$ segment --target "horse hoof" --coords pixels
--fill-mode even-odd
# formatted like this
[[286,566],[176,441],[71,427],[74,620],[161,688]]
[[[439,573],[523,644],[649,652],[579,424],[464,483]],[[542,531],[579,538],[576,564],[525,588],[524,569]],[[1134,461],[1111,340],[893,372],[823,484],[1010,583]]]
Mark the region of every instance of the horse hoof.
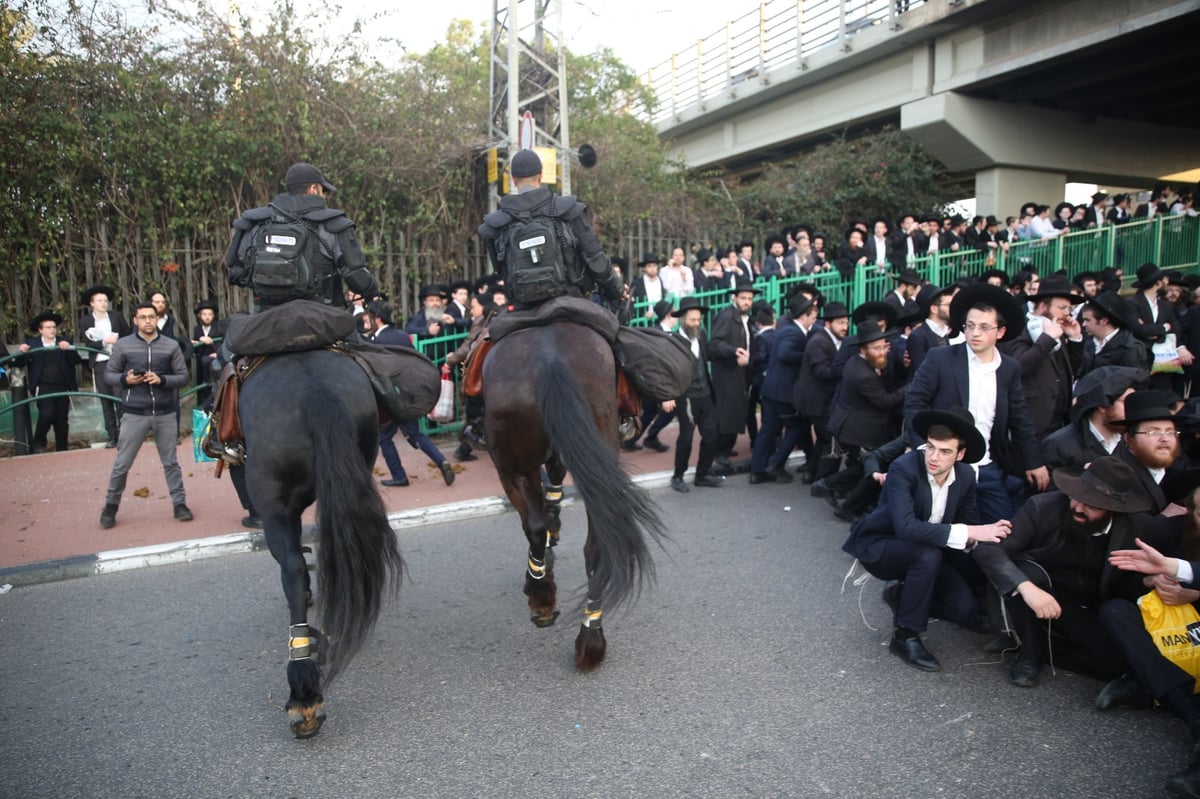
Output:
[[531,614],[531,620],[536,627],[545,628],[553,625],[561,612],[557,610],[542,612],[535,612]]
[[606,642],[602,627],[597,626],[589,627],[581,625],[579,633],[575,642],[575,664],[577,669],[582,672],[590,672],[597,668],[605,658],[606,650]]
[[322,705],[317,705],[307,708],[289,710],[289,729],[297,739],[307,739],[316,736],[325,720],[326,714]]

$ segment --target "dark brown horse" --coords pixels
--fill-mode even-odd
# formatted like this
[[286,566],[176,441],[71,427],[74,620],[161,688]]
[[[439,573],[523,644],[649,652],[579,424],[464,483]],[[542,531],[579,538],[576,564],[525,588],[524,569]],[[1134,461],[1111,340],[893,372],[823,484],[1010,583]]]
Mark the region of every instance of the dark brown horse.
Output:
[[[575,664],[580,670],[593,670],[604,658],[606,645],[601,622],[602,610],[613,608],[636,592],[653,568],[647,545],[647,533],[656,540],[664,533],[655,504],[622,471],[619,464],[616,371],[612,349],[603,337],[586,327],[565,322],[513,332],[494,344],[483,366],[486,438],[504,491],[520,515],[529,548],[524,590],[535,626],[551,626],[558,616],[555,578],[547,547],[557,542],[562,484],[567,471],[571,472],[587,511],[588,531],[584,549],[588,581],[584,617],[575,645]],[[544,465],[550,483],[544,490],[540,470]]]

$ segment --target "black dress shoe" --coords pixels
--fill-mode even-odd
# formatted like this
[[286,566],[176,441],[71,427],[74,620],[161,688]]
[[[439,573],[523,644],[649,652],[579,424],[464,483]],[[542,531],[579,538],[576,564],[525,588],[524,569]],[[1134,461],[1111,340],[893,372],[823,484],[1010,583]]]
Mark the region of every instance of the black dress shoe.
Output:
[[251,529],[263,529],[263,524],[262,519],[258,515],[253,514],[242,517],[241,524],[244,526]]
[[1033,687],[1037,685],[1040,671],[1040,664],[1026,658],[1019,657],[1016,662],[1010,670],[1009,675],[1010,682],[1018,687],[1029,688]]
[[932,672],[940,671],[941,667],[939,662],[924,646],[919,637],[914,637],[906,639],[897,639],[894,634],[889,644],[889,651],[900,658],[913,667],[923,671]]
[[410,482],[408,478],[398,479],[389,479],[381,480],[381,484],[388,487],[406,487],[410,485]]
[[790,483],[794,481],[794,476],[790,473],[782,465],[769,468],[767,473],[774,477],[777,482],[784,483]]
[[811,496],[819,498],[827,498],[831,496],[832,491],[824,479],[821,479],[811,483],[810,492]]
[[1095,704],[1097,710],[1104,711],[1110,708],[1147,709],[1153,706],[1153,699],[1135,676],[1131,674],[1127,674],[1106,684],[1097,697]]
[[814,482],[814,478],[806,471],[804,466],[798,468],[796,473],[800,474],[800,477],[802,485],[810,485]]
[[722,478],[709,475],[695,477],[693,484],[699,487],[721,487],[724,483]]
[[991,638],[983,647],[984,652],[988,654],[999,654],[1010,651],[1015,651],[1019,650],[1019,645],[1011,633],[1002,631]]
[[690,489],[682,477],[671,477],[671,487],[676,491],[682,493],[688,493]]
[[669,451],[670,447],[656,438],[645,438],[643,444],[644,442],[644,447],[660,453],[664,453]]
[[1171,797],[1179,797],[1196,798],[1200,797],[1200,759],[1197,759],[1185,770],[1170,777],[1164,787],[1165,792]]
[[452,466],[449,462],[443,461],[439,466],[445,485],[449,486],[452,485],[455,479],[455,473]]
[[621,450],[628,452],[633,452],[643,450],[643,445],[639,444],[635,439],[621,444]]
[[776,482],[777,480],[776,476],[768,472],[752,472],[749,477],[749,483],[752,485],[763,483],[769,483]]
[[714,458],[714,463],[719,466],[728,469],[732,470],[732,465],[730,461],[729,457],[721,455]]
[[478,460],[478,456],[468,450],[464,450],[461,446],[453,452],[453,456],[456,461],[462,462],[466,462]]
[[841,520],[851,523],[859,519],[863,515],[858,513],[853,509],[848,507],[843,504],[838,502],[830,497],[827,497],[833,507],[834,515]]

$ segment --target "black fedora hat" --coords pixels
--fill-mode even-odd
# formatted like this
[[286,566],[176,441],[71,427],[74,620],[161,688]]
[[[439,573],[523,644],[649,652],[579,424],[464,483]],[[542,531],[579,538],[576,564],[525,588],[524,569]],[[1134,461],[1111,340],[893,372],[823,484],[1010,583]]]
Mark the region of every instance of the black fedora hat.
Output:
[[979,282],[987,283],[989,279],[994,277],[1000,280],[1001,287],[1006,287],[1009,285],[1010,279],[1008,274],[1002,270],[993,268],[986,271],[980,276]]
[[751,292],[756,295],[762,294],[762,289],[756,288],[751,281],[738,280],[728,293],[731,295],[735,295],[742,292]]
[[656,253],[644,253],[641,259],[638,263],[638,267],[641,268],[652,263],[656,265],[656,266],[662,263]]
[[90,305],[92,298],[97,294],[102,294],[106,296],[110,304],[114,301],[115,295],[115,291],[111,287],[104,285],[95,285],[85,290],[81,295],[81,299],[80,304],[84,306]]
[[905,284],[921,286],[924,282],[920,275],[915,269],[909,268],[903,268],[900,272],[896,279],[901,284]]
[[663,299],[655,303],[652,309],[656,319],[656,323],[660,323],[668,317],[673,315],[673,307],[671,301]]
[[1073,304],[1078,304],[1084,302],[1086,298],[1080,295],[1071,292],[1072,285],[1064,275],[1050,274],[1040,281],[1038,292],[1027,296],[1029,300],[1034,302],[1055,297],[1065,298]]
[[1128,302],[1114,292],[1106,291],[1101,291],[1094,297],[1088,299],[1087,303],[1099,311],[1100,315],[1109,319],[1119,328],[1128,328],[1132,326],[1132,315],[1134,310]]
[[429,284],[422,288],[418,296],[422,300],[429,296],[436,296],[444,299],[448,296],[446,292],[440,285],[434,284]]
[[1115,456],[1104,456],[1094,460],[1085,468],[1062,467],[1054,471],[1052,477],[1056,487],[1074,500],[1099,509],[1124,513],[1146,512],[1152,509],[1154,501],[1141,490],[1132,468]]
[[888,303],[880,301],[870,301],[861,304],[854,309],[851,314],[851,320],[856,325],[860,325],[869,319],[884,319],[888,330],[894,327],[898,319],[899,313],[895,307]]
[[1167,392],[1156,389],[1143,389],[1130,394],[1125,400],[1125,415],[1123,419],[1114,419],[1107,421],[1110,426],[1125,428],[1128,432],[1129,427],[1138,423],[1148,421],[1170,421],[1175,425],[1177,430],[1194,430],[1195,418],[1190,416],[1179,416],[1172,414],[1169,407],[1170,396]]
[[935,425],[945,425],[961,438],[966,449],[964,461],[968,463],[975,463],[986,454],[987,444],[977,427],[973,416],[966,408],[956,406],[943,410],[930,409],[918,412],[913,417],[912,426],[915,433],[923,439],[926,439],[929,428]]
[[1101,279],[1099,274],[1093,271],[1084,271],[1077,274],[1072,280],[1073,283],[1081,288],[1085,282],[1089,281],[1097,282]]
[[456,290],[464,289],[469,292],[473,289],[471,283],[465,280],[453,281],[447,288],[447,292],[452,295]]
[[63,317],[52,311],[45,311],[32,318],[29,324],[29,328],[33,333],[38,333],[41,325],[46,321],[53,321],[57,327],[63,324]]
[[777,234],[771,234],[766,237],[764,241],[763,251],[768,254],[773,244],[777,243],[781,244],[786,251],[787,245],[786,239],[782,236]]
[[954,283],[942,287],[938,287],[932,284],[927,284],[921,287],[916,298],[917,303],[921,314],[921,319],[927,318],[929,310],[937,299],[949,293],[951,294],[959,290],[959,286]]
[[1075,402],[1071,409],[1072,417],[1079,419],[1097,408],[1110,406],[1124,393],[1131,388],[1141,388],[1147,384],[1150,376],[1150,370],[1123,366],[1107,365],[1092,369],[1076,381],[1074,389]]
[[1136,288],[1147,288],[1155,284],[1158,280],[1170,276],[1167,272],[1151,262],[1147,262],[1137,268],[1137,278],[1132,285]]
[[955,336],[962,331],[968,311],[977,304],[985,304],[996,309],[1004,322],[1005,332],[1000,341],[1011,341],[1018,337],[1026,325],[1025,314],[1020,302],[1006,290],[986,283],[977,283],[962,288],[953,298],[950,309],[950,327]]
[[212,310],[216,315],[219,311],[219,310],[214,300],[210,299],[204,299],[195,306],[193,312],[197,317],[201,311],[207,309]]
[[815,300],[804,294],[795,294],[788,302],[788,317],[795,319],[805,314],[817,304]]
[[894,337],[894,331],[880,329],[875,322],[867,321],[857,326],[855,335],[846,340],[852,346],[860,347],[880,339],[889,339]]
[[682,317],[686,311],[693,310],[697,310],[702,314],[708,313],[709,308],[694,297],[690,296],[680,299],[678,308],[670,315],[677,317]]
[[824,306],[821,311],[818,318],[826,321],[849,316],[850,312],[843,302],[833,301]]

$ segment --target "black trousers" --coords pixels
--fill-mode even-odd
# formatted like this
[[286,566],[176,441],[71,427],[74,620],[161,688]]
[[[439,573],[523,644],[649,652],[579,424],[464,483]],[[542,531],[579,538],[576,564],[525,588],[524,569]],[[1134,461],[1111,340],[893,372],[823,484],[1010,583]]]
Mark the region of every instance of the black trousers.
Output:
[[985,613],[978,597],[987,580],[972,558],[965,552],[897,538],[886,540],[881,558],[862,565],[869,573],[883,580],[896,580],[902,582],[895,625],[920,633],[926,630],[929,618],[934,617],[960,624],[971,624]]
[[1141,612],[1135,603],[1122,599],[1110,599],[1102,603],[1099,610],[1100,622],[1111,637],[1120,653],[1143,686],[1156,698],[1160,698],[1173,688],[1182,688],[1191,696],[1195,681],[1192,676],[1161,654],[1145,627]]
[[[51,427],[54,431],[56,451],[66,451],[68,447],[70,398],[66,396],[37,400],[38,420],[34,433],[32,444],[43,448],[47,445],[48,433]],[[64,392],[70,389],[66,386],[43,384],[38,387],[38,395]]]
[[1016,564],[1035,585],[1055,596],[1063,610],[1060,618],[1047,622],[1038,619],[1018,593],[1002,598],[1010,623],[1020,638],[1022,660],[1027,658],[1039,663],[1046,662],[1052,654],[1055,665],[1064,667],[1105,680],[1112,680],[1124,674],[1127,669],[1126,660],[1116,642],[1101,622],[1099,608],[1065,602],[1056,595],[1052,585],[1053,575],[1048,575],[1042,566],[1032,561],[1023,561]]
[[[119,434],[119,408],[118,403],[110,400],[100,400],[107,438],[109,442],[116,442]],[[96,393],[117,397],[117,388],[107,383],[104,376],[107,365],[107,360],[99,362],[93,357],[90,361]]]
[[715,404],[710,396],[694,399],[682,398],[677,401],[676,413],[679,424],[679,430],[676,444],[674,476],[681,478],[686,470],[690,459],[693,445],[693,434],[698,429],[700,433],[700,445],[695,475],[701,478],[709,473],[716,453],[717,439],[717,425]]

